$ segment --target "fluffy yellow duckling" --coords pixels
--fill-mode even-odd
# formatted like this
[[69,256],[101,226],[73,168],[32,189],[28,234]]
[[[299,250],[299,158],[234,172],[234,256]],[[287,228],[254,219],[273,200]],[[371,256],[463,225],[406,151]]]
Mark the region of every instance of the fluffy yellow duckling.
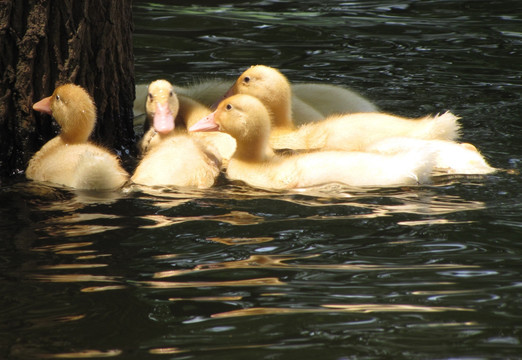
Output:
[[[176,95],[171,84],[165,80],[156,80],[150,84],[146,104],[147,114],[151,127],[145,134],[140,144],[141,149],[144,156],[137,167],[131,179],[136,184],[151,186],[171,186],[201,188],[207,188],[212,186],[220,172],[221,158],[219,151],[210,142],[205,142],[206,138],[190,136],[186,133],[185,123],[191,123],[211,112],[208,108],[190,99],[180,98]],[[176,132],[175,127],[181,127]]]
[[329,149],[355,151],[364,151],[366,147],[377,141],[391,137],[412,137],[422,139],[434,139],[453,140],[458,137],[459,129],[458,117],[448,112],[442,115],[433,117],[429,116],[419,119],[410,119],[383,113],[364,113],[333,115],[321,121],[306,124],[296,128],[292,113],[291,101],[292,97],[290,84],[284,75],[276,69],[261,65],[257,65],[249,68],[240,76],[226,95],[241,94],[247,94],[257,97],[266,107],[271,115],[272,131],[270,138],[270,145],[275,149],[287,148],[292,149]]
[[52,115],[61,128],[60,134],[46,143],[31,159],[26,170],[26,177],[33,180],[50,182],[67,186],[78,189],[89,189],[110,190],[122,187],[128,179],[128,175],[120,165],[118,159],[108,151],[101,147],[88,142],[89,137],[94,128],[96,119],[96,110],[93,100],[82,87],[70,83],[57,88],[50,97],[45,98],[34,104],[34,110]]
[[[145,105],[149,127],[139,144],[140,151],[143,155],[149,150],[166,139],[175,135],[186,131],[186,129],[211,112],[208,107],[188,97],[176,94],[175,87],[169,82],[163,79],[154,81],[149,85]],[[214,133],[212,134],[193,134],[214,156],[226,163],[233,153],[235,149],[235,140],[227,134],[221,133]]]
[[384,155],[371,153],[336,151],[325,151],[311,152],[288,156],[276,156],[269,147],[270,123],[269,113],[261,101],[251,95],[233,95],[221,102],[216,111],[200,121],[188,130],[193,131],[220,131],[228,133],[236,139],[237,146],[236,151],[229,163],[226,173],[231,180],[240,180],[252,186],[270,189],[287,189],[308,187],[335,182],[353,186],[392,186],[416,184],[428,182],[432,171],[431,160],[432,155],[429,151],[406,152],[395,155]]

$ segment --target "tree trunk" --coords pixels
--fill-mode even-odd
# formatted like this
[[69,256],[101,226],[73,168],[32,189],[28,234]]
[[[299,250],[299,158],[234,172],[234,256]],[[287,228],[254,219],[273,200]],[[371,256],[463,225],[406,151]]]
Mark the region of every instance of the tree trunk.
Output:
[[132,42],[132,23],[131,0],[106,1],[102,0],[75,1],[71,0],[54,1],[48,0],[1,0],[0,8],[0,176],[19,174],[23,172],[29,159],[44,143],[57,134],[58,126],[45,115],[35,113],[32,109],[33,103],[51,94],[55,87],[70,82],[83,86],[93,97],[97,106],[97,123],[91,139],[96,142],[116,150],[119,154],[133,152],[134,133],[132,123],[132,108],[134,97],[134,68]]

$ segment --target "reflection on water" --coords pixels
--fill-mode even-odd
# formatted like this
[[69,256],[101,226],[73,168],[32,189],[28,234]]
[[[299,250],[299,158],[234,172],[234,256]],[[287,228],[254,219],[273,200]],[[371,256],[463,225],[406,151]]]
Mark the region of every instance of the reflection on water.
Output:
[[377,312],[402,312],[413,313],[434,312],[457,311],[474,311],[470,309],[462,308],[429,307],[398,304],[385,305],[387,304],[368,304],[346,305],[341,305],[327,304],[322,306],[322,308],[314,309],[275,308],[252,308],[226,312],[212,315],[213,318],[223,318],[249,316],[267,315],[294,314],[328,312],[372,313]]
[[71,274],[59,275],[55,274],[51,275],[51,274],[46,275],[42,274],[35,274],[30,277],[38,281],[57,282],[114,282],[119,280],[115,277],[105,276],[99,276],[87,274]]
[[334,185],[291,191],[264,191],[222,181],[215,189],[199,190],[131,186],[119,192],[83,192],[21,180],[0,181],[0,358],[13,359],[71,358],[202,359],[335,359],[518,358],[522,351],[520,336],[522,225],[520,118],[520,1],[330,1],[262,1],[220,4],[195,0],[189,4],[134,3],[136,80],[140,83],[164,77],[179,85],[210,77],[233,78],[255,62],[280,67],[292,81],[317,81],[349,86],[375,101],[382,110],[407,116],[418,116],[450,110],[462,117],[463,140],[475,144],[495,167],[508,170],[481,177],[440,177],[431,186],[363,189]]
[[152,281],[142,282],[141,285],[142,285],[154,288],[179,288],[192,287],[196,288],[209,287],[226,287],[249,286],[265,286],[269,285],[273,286],[282,285],[285,283],[276,278],[254,278],[252,279],[240,280],[226,281],[206,282],[202,281],[194,282],[168,282]]
[[232,246],[237,245],[255,244],[273,241],[275,239],[272,237],[254,237],[250,238],[242,237],[210,237],[206,239],[209,240]]
[[[21,299],[4,308],[3,314],[17,314],[53,329],[71,328],[71,333],[89,332],[92,339],[105,336],[110,340],[96,349],[84,341],[73,341],[76,345],[12,348],[10,353],[36,358],[88,358],[121,357],[132,347],[123,335],[118,321],[105,330],[107,318],[119,317],[133,319],[124,332],[135,339],[150,356],[214,356],[218,353],[238,352],[240,359],[251,350],[271,352],[293,348],[291,338],[300,338],[304,347],[314,344],[315,334],[344,338],[352,331],[365,333],[366,329],[391,336],[385,328],[399,321],[406,334],[399,336],[405,338],[422,330],[479,331],[487,321],[479,307],[497,307],[504,297],[519,292],[515,286],[500,285],[490,279],[508,276],[509,272],[496,268],[482,255],[494,252],[510,259],[517,252],[467,235],[483,227],[484,214],[490,211],[485,197],[476,195],[484,186],[477,182],[466,185],[469,193],[463,192],[454,184],[365,191],[338,186],[291,192],[266,192],[235,185],[206,191],[186,192],[175,189],[132,189],[119,193],[109,202],[87,202],[74,191],[41,187],[9,216],[21,219],[29,231],[13,229],[14,234],[24,240],[25,254],[15,278],[34,290],[43,301],[29,301],[33,296]],[[60,293],[61,301],[55,303],[50,287],[69,288],[70,295]],[[517,316],[518,307],[515,302],[505,308],[503,318]],[[119,309],[118,304],[129,302],[125,306],[140,309],[141,315]],[[18,184],[15,191],[2,193],[4,199],[19,197]],[[148,336],[133,328],[133,321],[148,329]],[[258,332],[246,327],[244,318],[257,324]],[[302,323],[300,335],[289,324]],[[100,320],[97,314],[101,311],[107,314]],[[76,306],[63,305],[64,300]]]
[[256,224],[262,222],[263,218],[241,211],[231,211],[230,213],[222,215],[193,216],[179,217],[168,217],[161,215],[144,215],[142,219],[153,221],[153,225],[140,226],[144,229],[149,229],[173,225],[174,224],[192,221],[198,221],[209,220],[227,223],[233,225],[247,225]]
[[54,354],[39,354],[40,358],[53,359],[69,359],[73,358],[77,359],[90,358],[105,358],[118,356],[122,354],[122,350],[111,350],[107,351],[91,350],[84,350],[79,352],[66,353]]
[[[217,271],[227,269],[250,269],[254,268],[273,269],[317,270],[332,270],[355,271],[385,271],[402,270],[413,271],[427,269],[433,270],[436,269],[454,269],[476,267],[471,265],[445,264],[435,264],[409,265],[404,267],[398,266],[375,265],[367,264],[325,264],[321,265],[313,264],[288,264],[287,261],[303,260],[304,258],[260,255],[254,255],[244,260],[220,263],[204,264],[199,265],[190,270],[174,270],[161,272],[154,274],[154,278],[163,278],[184,275],[198,272]],[[306,257],[312,259],[315,255]]]

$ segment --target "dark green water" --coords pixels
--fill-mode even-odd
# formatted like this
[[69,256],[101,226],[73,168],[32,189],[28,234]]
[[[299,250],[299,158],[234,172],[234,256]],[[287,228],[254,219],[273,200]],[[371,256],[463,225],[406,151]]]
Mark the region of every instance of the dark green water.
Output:
[[263,1],[234,3],[199,1],[161,5],[135,1],[135,45],[137,82],[145,82],[162,77],[181,84],[208,77],[235,77],[250,65],[260,63],[278,67],[293,81],[314,81],[348,85],[375,101],[383,110],[411,117],[450,110],[462,117],[463,139],[476,145],[493,166],[509,170],[478,178],[450,180],[433,186],[366,190],[332,187],[305,192],[265,192],[226,183],[208,191],[187,192],[171,189],[100,194],[71,191],[23,181],[2,180],[0,192],[0,359],[36,358],[209,359],[522,359],[522,180],[519,172],[522,165],[522,9],[518,1]]

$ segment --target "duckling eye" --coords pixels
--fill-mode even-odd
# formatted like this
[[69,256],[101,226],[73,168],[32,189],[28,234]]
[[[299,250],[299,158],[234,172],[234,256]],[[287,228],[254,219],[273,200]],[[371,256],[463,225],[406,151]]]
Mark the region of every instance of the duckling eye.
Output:
[[149,92],[148,96],[151,101],[154,99],[154,96],[150,93]]
[[231,110],[232,109],[232,105],[231,104],[227,104],[225,108],[227,109],[225,110]]
[[251,79],[250,78],[249,76],[245,76],[243,80],[245,83],[249,83]]
[[60,96],[57,94],[55,97],[56,100],[59,101],[61,100]]

